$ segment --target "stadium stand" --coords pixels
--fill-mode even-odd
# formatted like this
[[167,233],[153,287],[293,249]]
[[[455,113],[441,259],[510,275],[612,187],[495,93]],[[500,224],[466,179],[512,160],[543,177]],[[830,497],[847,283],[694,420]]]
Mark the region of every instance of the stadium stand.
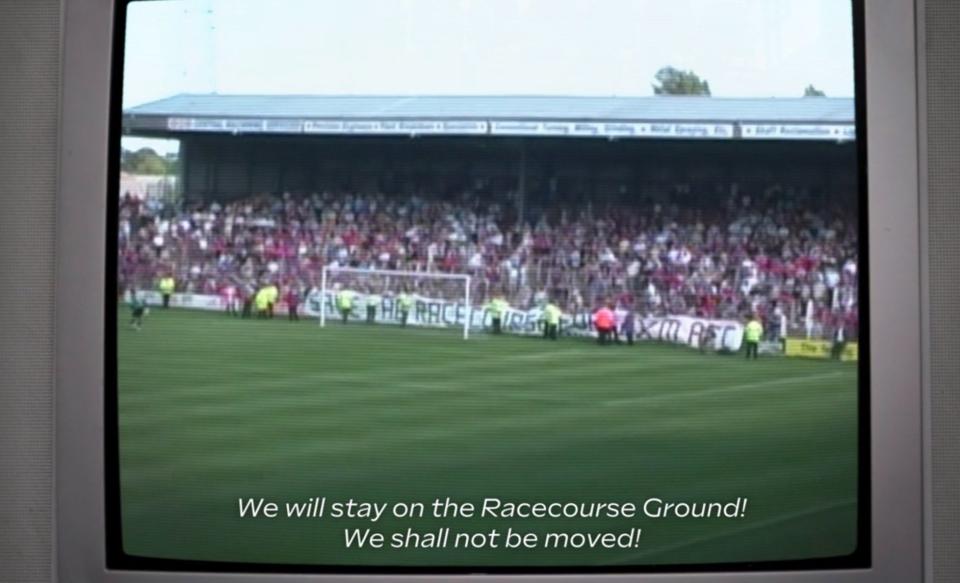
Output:
[[120,203],[119,268],[121,289],[153,289],[161,274],[173,273],[180,291],[214,294],[231,285],[246,293],[266,281],[279,283],[285,293],[294,289],[301,297],[317,285],[323,265],[473,274],[473,296],[478,304],[501,292],[513,306],[525,308],[551,297],[566,311],[578,312],[608,301],[630,301],[644,314],[740,318],[754,312],[766,321],[769,335],[776,338],[783,320],[791,333],[818,338],[827,337],[841,322],[848,338],[856,338],[858,319],[857,294],[857,219],[855,209],[841,197],[812,211],[805,192],[788,192],[779,183],[746,195],[735,184],[715,186],[727,194],[691,207],[648,199],[627,205],[616,202],[531,206],[524,221],[518,219],[505,199],[468,192],[440,197],[332,192],[257,196],[239,200],[173,203],[124,195]]

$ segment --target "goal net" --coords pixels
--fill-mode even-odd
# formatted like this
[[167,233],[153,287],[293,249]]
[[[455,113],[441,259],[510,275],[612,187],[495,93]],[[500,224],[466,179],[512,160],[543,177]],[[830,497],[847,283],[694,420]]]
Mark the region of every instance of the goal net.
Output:
[[461,330],[464,339],[468,339],[473,313],[471,306],[471,279],[470,275],[352,268],[347,267],[325,266],[321,275],[319,322],[323,328],[331,319],[340,322],[447,328]]

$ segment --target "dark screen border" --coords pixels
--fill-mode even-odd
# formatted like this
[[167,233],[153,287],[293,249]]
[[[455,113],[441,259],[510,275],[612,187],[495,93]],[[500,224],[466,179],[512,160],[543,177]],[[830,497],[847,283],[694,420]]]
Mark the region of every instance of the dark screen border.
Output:
[[868,194],[865,37],[864,0],[850,0],[852,5],[858,194],[858,267],[861,283],[858,287],[858,306],[862,314],[858,344],[858,471],[857,548],[847,556],[759,562],[608,566],[455,567],[441,566],[437,567],[276,564],[187,560],[137,556],[124,552],[122,541],[117,364],[117,312],[115,302],[117,283],[117,240],[119,181],[113,179],[120,171],[120,142],[122,135],[123,74],[127,5],[152,0],[116,0],[113,27],[107,157],[107,215],[104,310],[104,408],[106,569],[111,570],[174,572],[303,574],[360,574],[433,575],[522,574],[536,575],[563,574],[605,575],[624,574],[845,570],[870,568],[872,557],[871,502],[870,347]]

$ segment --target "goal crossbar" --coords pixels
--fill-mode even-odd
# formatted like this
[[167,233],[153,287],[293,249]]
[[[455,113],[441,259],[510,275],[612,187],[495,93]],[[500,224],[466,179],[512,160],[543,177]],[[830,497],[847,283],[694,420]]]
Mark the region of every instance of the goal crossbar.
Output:
[[[328,289],[327,285],[328,279],[328,274],[344,274],[373,275],[405,277],[412,277],[445,280],[458,280],[464,282],[464,304],[466,312],[463,327],[463,340],[469,339],[469,329],[472,317],[472,312],[470,296],[470,289],[472,276],[465,274],[459,274],[395,270],[371,269],[331,266],[323,266],[321,273],[321,296],[325,302]],[[319,323],[321,327],[325,327],[326,319],[326,306],[321,304]]]

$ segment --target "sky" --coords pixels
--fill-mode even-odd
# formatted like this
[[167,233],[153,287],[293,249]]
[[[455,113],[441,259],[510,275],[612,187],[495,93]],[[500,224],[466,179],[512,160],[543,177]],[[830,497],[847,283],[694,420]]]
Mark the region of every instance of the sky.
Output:
[[853,96],[853,42],[850,0],[151,0],[129,4],[126,33],[123,108],[183,93],[410,95],[567,95],[650,96],[656,71],[667,65],[695,72],[709,83],[714,97],[800,97],[809,83],[833,96]]

